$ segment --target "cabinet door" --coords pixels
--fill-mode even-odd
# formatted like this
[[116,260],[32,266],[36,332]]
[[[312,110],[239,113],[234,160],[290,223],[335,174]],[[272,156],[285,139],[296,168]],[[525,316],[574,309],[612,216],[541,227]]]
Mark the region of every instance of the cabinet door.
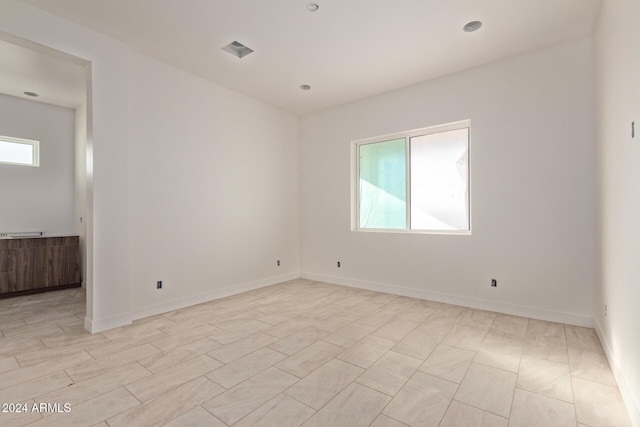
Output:
[[76,246],[57,246],[47,248],[47,259],[48,267],[47,276],[48,274],[47,286],[54,286],[74,284],[80,283],[79,272],[79,248]]
[[15,266],[16,264],[15,249],[0,249],[0,294],[9,292],[16,287],[16,275]]
[[21,291],[41,288],[47,286],[46,267],[46,248],[42,247],[33,247],[29,248],[16,249],[16,284],[15,289],[10,289],[10,291]]

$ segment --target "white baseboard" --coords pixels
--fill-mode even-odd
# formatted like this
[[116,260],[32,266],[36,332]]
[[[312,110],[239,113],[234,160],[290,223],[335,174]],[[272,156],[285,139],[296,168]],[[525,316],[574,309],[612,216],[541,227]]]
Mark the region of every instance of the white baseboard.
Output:
[[132,319],[135,320],[164,313],[183,308],[218,299],[248,291],[270,286],[279,283],[300,278],[300,274],[296,272],[285,275],[277,276],[252,282],[248,282],[234,285],[207,293],[172,301],[141,307],[135,310],[132,314]]
[[608,336],[605,333],[599,322],[596,319],[595,324],[595,329],[604,350],[610,366],[613,373],[630,416],[631,422],[634,427],[640,427],[640,403],[635,401],[628,385],[615,356],[612,350]]
[[394,285],[317,274],[305,272],[300,277],[307,279],[375,291],[445,303],[514,315],[586,327],[594,327],[594,321],[592,316],[555,311],[494,301],[433,292],[425,290],[410,288],[406,288]]
[[283,282],[300,278],[300,274],[296,272],[285,275],[273,277],[257,281],[238,284],[224,288],[208,293],[162,303],[141,307],[127,314],[102,319],[92,320],[86,317],[84,322],[85,330],[91,333],[97,333],[118,327],[128,325],[134,320],[152,316],[195,305],[217,299],[268,286]]
[[84,323],[84,329],[93,334],[101,332],[118,327],[127,325],[131,323],[133,319],[129,313],[119,315],[106,318],[93,320],[85,316]]

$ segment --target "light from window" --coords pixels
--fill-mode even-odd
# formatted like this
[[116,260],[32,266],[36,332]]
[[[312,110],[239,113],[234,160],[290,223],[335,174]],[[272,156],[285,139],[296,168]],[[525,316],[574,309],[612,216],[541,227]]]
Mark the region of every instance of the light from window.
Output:
[[0,163],[30,166],[39,166],[39,141],[0,136]]
[[382,138],[376,138],[355,142],[357,180],[356,199],[356,229],[367,230],[452,232],[470,232],[469,196],[469,121],[452,124],[404,133]]

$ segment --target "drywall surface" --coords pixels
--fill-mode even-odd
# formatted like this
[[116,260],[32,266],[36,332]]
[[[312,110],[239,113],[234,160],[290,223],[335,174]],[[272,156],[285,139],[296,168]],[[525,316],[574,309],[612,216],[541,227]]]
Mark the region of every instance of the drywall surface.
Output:
[[[303,117],[301,121],[301,270],[306,277],[547,319],[591,326],[595,299],[596,222],[595,218],[594,47],[590,38],[521,56]],[[361,232],[351,231],[351,141],[467,119],[471,120],[470,165],[472,235],[409,234]],[[498,280],[498,288],[490,288],[491,277]]]
[[[299,273],[298,119],[292,115],[131,51],[130,58],[130,172],[131,293],[133,309],[140,317],[216,297],[297,277]],[[164,282],[161,290],[156,289],[156,281]]]
[[74,110],[0,94],[0,135],[39,141],[40,161],[39,167],[33,167],[20,165],[0,164],[0,192],[2,199],[0,214],[0,232],[43,232],[47,234],[72,234],[74,230],[73,222],[74,210],[74,129],[75,115]]
[[[128,110],[128,49],[125,45],[67,21],[13,0],[3,0],[0,4],[0,37],[8,36],[34,44],[37,48],[52,49],[75,57],[78,63],[91,62],[91,84],[89,89],[87,152],[87,245],[90,249],[87,253],[87,313],[85,324],[89,330],[98,331],[130,322],[129,288],[128,178]],[[73,181],[69,182],[73,192]]]
[[[598,166],[599,210],[599,263],[597,321],[602,341],[635,425],[640,427],[640,264],[638,260],[640,249],[640,163],[640,58],[637,54],[640,35],[637,19],[640,14],[640,3],[635,0],[603,1],[597,32]],[[631,122],[635,122],[635,139],[631,135]],[[603,314],[607,304],[607,316]]]

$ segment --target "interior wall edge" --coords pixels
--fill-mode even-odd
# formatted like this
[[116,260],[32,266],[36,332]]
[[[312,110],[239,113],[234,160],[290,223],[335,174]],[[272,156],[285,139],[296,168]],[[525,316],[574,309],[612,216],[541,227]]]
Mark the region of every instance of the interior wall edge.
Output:
[[211,292],[176,300],[154,304],[138,308],[126,314],[100,319],[92,320],[85,317],[85,329],[93,333],[97,333],[123,326],[129,325],[136,320],[145,318],[196,305],[258,289],[284,282],[301,278],[300,273],[295,272],[287,274],[271,277],[255,281],[236,284]]
[[609,337],[607,336],[598,319],[595,319],[595,329],[600,341],[621,394],[630,417],[632,425],[636,427],[640,427],[640,402],[635,401],[632,394],[623,372],[620,366],[617,362],[616,354],[613,352]]
[[563,323],[590,328],[594,328],[594,320],[592,316],[573,313],[555,311],[532,307],[517,305],[477,298],[470,298],[457,295],[440,293],[388,284],[317,274],[303,271],[301,278],[374,291],[450,304],[471,308],[478,309],[554,322]]

